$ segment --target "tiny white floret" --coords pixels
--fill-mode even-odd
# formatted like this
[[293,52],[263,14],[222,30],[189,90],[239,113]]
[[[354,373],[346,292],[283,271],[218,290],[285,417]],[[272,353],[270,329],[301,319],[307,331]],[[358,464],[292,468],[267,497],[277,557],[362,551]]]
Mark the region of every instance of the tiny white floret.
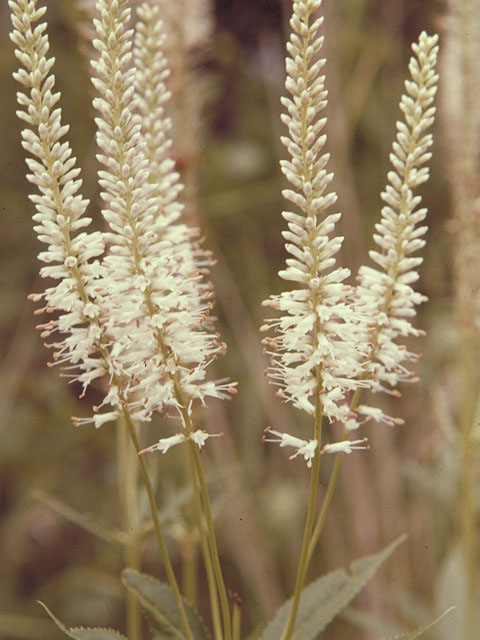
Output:
[[299,455],[303,456],[309,468],[312,466],[312,459],[318,444],[317,440],[303,440],[284,432],[279,432],[267,427],[264,431],[274,436],[274,438],[263,436],[263,442],[270,442],[279,443],[280,447],[291,446],[297,449],[295,453],[291,455],[289,459],[293,459]]
[[341,452],[349,454],[354,450],[368,449],[369,447],[367,438],[356,440],[346,440],[333,443],[328,443],[322,448],[321,453],[341,453]]
[[188,438],[182,433],[177,433],[175,435],[160,439],[157,443],[140,451],[138,455],[142,455],[146,453],[151,453],[155,451],[159,451],[164,454],[172,447],[183,442]]

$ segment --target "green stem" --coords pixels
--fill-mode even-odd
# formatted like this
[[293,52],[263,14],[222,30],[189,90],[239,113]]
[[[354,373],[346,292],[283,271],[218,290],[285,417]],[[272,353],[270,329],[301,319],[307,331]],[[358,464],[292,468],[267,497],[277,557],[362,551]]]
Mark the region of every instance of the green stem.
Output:
[[[209,547],[212,561],[214,574],[220,599],[224,628],[224,634],[225,640],[231,640],[231,618],[228,598],[223,578],[218,552],[207,486],[197,445],[189,438],[189,447],[190,455],[199,483],[199,488],[207,527]],[[194,431],[189,409],[189,403],[184,396],[178,371],[169,375],[173,383],[175,397],[178,403],[178,408],[186,431],[189,436]],[[162,334],[158,333],[156,337],[158,346],[166,362],[169,360],[169,351]],[[150,316],[154,316],[154,308],[151,298],[151,292],[146,288],[146,301]],[[198,523],[200,529],[201,522]]]
[[[198,608],[198,540],[195,522],[192,522],[192,514],[195,521],[194,497],[186,505],[184,516],[186,531],[181,543],[182,547],[182,591],[186,599]],[[190,483],[193,488],[193,495],[195,491],[193,484],[194,471],[191,468],[188,451],[182,447],[184,471],[185,477],[190,477]]]
[[[194,640],[186,615],[181,594],[178,585],[168,553],[162,530],[161,524],[158,515],[155,497],[152,485],[150,481],[144,458],[141,456],[137,456],[139,461],[143,480],[149,502],[152,519],[156,535],[161,556],[170,586],[172,590],[177,606],[184,634],[187,640]],[[124,410],[123,414],[125,418],[129,434],[136,451],[138,455],[140,449],[139,444],[134,424],[128,412]]]
[[[125,422],[122,416],[117,420],[118,448],[118,475],[120,494],[124,517],[124,526],[126,535],[124,547],[125,563],[127,567],[139,570],[140,564],[139,542],[137,532],[137,467],[134,452],[128,444],[128,434]],[[139,602],[131,591],[127,589],[126,598],[126,619],[127,635],[130,640],[141,640],[141,616]]]
[[[315,437],[318,443],[313,462],[309,504],[304,536],[291,612],[282,640],[291,640],[299,607],[301,594],[305,580],[306,574],[315,549],[320,537],[339,477],[344,454],[341,452],[337,454],[318,518],[313,530],[313,522],[315,515],[318,491],[321,441],[321,419],[320,404],[318,402],[316,412]],[[350,406],[353,412],[358,405],[362,389],[357,389],[353,395]],[[347,431],[344,427],[340,440],[346,439]]]
[[198,606],[198,589],[197,585],[198,567],[198,552],[196,535],[196,531],[188,530],[182,539],[181,547],[182,565],[182,592],[187,600],[196,607]]
[[200,538],[201,551],[207,576],[207,581],[209,592],[209,599],[215,640],[223,640],[223,635],[217,588],[212,560],[206,535],[203,521],[201,497],[198,480],[195,471],[190,463],[188,465],[188,473],[193,489],[193,499],[194,513]]
[[197,487],[196,494],[196,501],[195,505],[196,511],[196,515],[200,533],[201,545],[203,559],[207,576],[212,623],[214,631],[215,640],[223,640],[223,635],[218,593],[212,559],[209,551],[209,547],[202,520],[201,499],[200,494]]
[[232,626],[233,634],[233,640],[241,640],[241,608],[239,604],[234,603],[233,608],[233,621]]
[[[321,534],[326,518],[335,490],[339,476],[344,456],[343,451],[336,454],[334,464],[327,488],[316,524],[312,535],[308,552],[308,563],[310,561]],[[357,388],[352,397],[350,404],[350,409],[353,413],[358,406],[362,392],[362,388]],[[347,435],[347,431],[344,427],[342,433],[340,440],[346,439]]]
[[318,490],[320,473],[320,460],[322,417],[321,404],[319,399],[317,402],[315,421],[315,438],[318,442],[312,465],[310,489],[309,501],[302,546],[297,572],[295,588],[292,605],[289,618],[281,640],[288,640],[292,637],[299,608],[301,595],[305,581],[311,557],[309,554],[311,539],[317,505]]
[[[222,572],[217,545],[214,525],[207,485],[200,457],[200,453],[197,446],[193,441],[189,440],[189,448],[199,485],[199,489],[207,528],[207,532],[208,544],[215,578],[219,595],[222,614],[225,640],[232,640],[230,607]],[[190,430],[187,426],[187,431],[190,431],[191,427],[190,416],[187,417],[190,424]]]
[[[332,500],[339,476],[344,455],[343,451],[336,454],[334,464],[327,488],[316,524],[310,540],[307,557],[308,557],[308,563],[310,563],[315,548],[318,543],[326,518],[328,510]],[[340,439],[344,439],[345,435]]]

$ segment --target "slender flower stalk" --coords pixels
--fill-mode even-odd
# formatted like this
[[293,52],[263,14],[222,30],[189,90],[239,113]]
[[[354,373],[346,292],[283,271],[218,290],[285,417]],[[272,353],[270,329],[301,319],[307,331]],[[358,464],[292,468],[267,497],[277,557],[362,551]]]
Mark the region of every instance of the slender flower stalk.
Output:
[[[98,427],[123,415],[136,451],[140,453],[134,420],[149,421],[153,412],[173,408],[180,415],[185,431],[172,437],[177,441],[188,439],[201,490],[210,539],[213,528],[206,486],[197,452],[210,435],[192,426],[191,405],[197,399],[203,404],[207,396],[222,398],[235,391],[234,385],[224,381],[206,382],[205,369],[224,349],[209,320],[211,286],[202,279],[212,260],[195,239],[199,234],[178,221],[181,209],[175,200],[181,188],[172,163],[166,153],[170,143],[165,137],[168,121],[163,117],[157,130],[146,117],[143,130],[139,111],[150,108],[144,102],[149,93],[146,64],[152,64],[152,71],[159,71],[140,42],[137,53],[138,69],[130,66],[132,32],[126,28],[130,15],[125,0],[97,1],[98,17],[94,22],[98,37],[93,41],[100,58],[92,63],[97,76],[93,79],[96,90],[98,159],[105,167],[98,174],[105,206],[102,212],[109,226],[108,233],[77,233],[91,222],[83,215],[88,203],[78,193],[81,183],[68,143],[60,141],[69,128],[60,124],[59,94],[53,94],[52,59],[47,59],[48,45],[45,23],[32,27],[45,13],[33,0],[10,0],[16,54],[24,67],[14,75],[27,92],[18,94],[19,116],[31,126],[22,133],[24,147],[36,158],[28,160],[30,181],[37,185],[41,194],[31,196],[37,208],[34,218],[39,239],[49,245],[39,258],[49,265],[42,269],[42,276],[57,279],[60,283],[33,298],[46,301],[43,311],[60,314],[41,327],[43,338],[59,331],[63,339],[53,344],[55,361],[85,388],[98,377],[107,381],[107,393],[92,418],[74,418],[75,425],[91,423]],[[176,598],[185,637],[192,638],[176,581],[164,543],[153,492],[142,457],[140,465],[167,574]],[[228,602],[221,575],[215,541],[209,540],[217,583],[224,612],[225,638],[230,637]],[[158,101],[157,117],[167,91],[160,82],[159,88],[164,94]],[[172,444],[167,437],[158,448],[166,450]],[[143,16],[147,22],[149,8],[143,8]]]
[[[438,78],[434,70],[438,55],[437,36],[429,36],[423,31],[417,43],[412,46],[414,55],[409,64],[411,79],[405,82],[406,93],[401,98],[400,107],[405,116],[405,123],[397,123],[397,136],[390,158],[396,171],[388,174],[389,183],[382,197],[386,204],[382,211],[382,220],[376,227],[378,233],[374,237],[382,252],[373,251],[370,256],[382,268],[361,267],[359,274],[359,285],[356,291],[358,303],[373,320],[369,323],[366,339],[369,345],[368,373],[363,374],[371,380],[375,391],[384,390],[396,395],[395,386],[401,381],[415,381],[415,376],[402,365],[402,360],[415,360],[416,356],[394,341],[411,335],[421,336],[422,332],[414,328],[409,319],[415,315],[415,305],[426,299],[409,286],[419,278],[415,269],[421,262],[421,258],[413,258],[409,255],[424,246],[424,241],[418,239],[427,231],[425,226],[415,227],[426,215],[426,209],[415,210],[421,199],[413,196],[412,189],[428,179],[428,169],[420,166],[428,161],[431,155],[427,150],[433,142],[431,134],[425,134],[425,130],[432,125],[435,109],[431,106],[435,95]],[[338,452],[311,540],[309,552],[310,559],[319,539],[340,472],[343,455]],[[352,412],[391,426],[403,423],[401,419],[386,415],[382,409],[359,404],[363,389],[359,388],[352,396],[350,406]],[[344,426],[342,437],[346,438],[350,424]]]
[[[124,516],[124,529],[126,534],[124,548],[125,566],[137,570],[141,570],[141,562],[138,508],[138,464],[136,452],[131,445],[130,437],[125,421],[122,416],[117,419],[116,427],[117,433],[117,459],[119,498]],[[141,615],[139,603],[134,594],[128,590],[126,594],[126,627],[128,640],[141,640]]]
[[309,502],[291,612],[282,639],[287,640],[292,637],[308,566],[308,552],[317,505],[323,417],[345,423],[354,418],[348,407],[348,394],[363,385],[361,359],[362,352],[357,339],[363,319],[349,303],[353,290],[343,282],[350,274],[349,270],[335,266],[335,256],[341,247],[342,238],[332,235],[341,214],[327,214],[327,210],[336,202],[336,195],[327,190],[333,176],[325,171],[329,156],[322,152],[326,139],[322,132],[327,120],[319,115],[326,105],[325,77],[319,74],[326,60],[316,58],[324,39],[317,34],[324,18],[314,18],[322,0],[295,0],[290,24],[292,31],[287,47],[289,55],[286,60],[287,77],[285,85],[292,98],[281,98],[286,111],[281,118],[288,128],[288,136],[281,138],[292,159],[281,161],[281,169],[293,188],[284,190],[283,196],[299,209],[302,213],[282,212],[289,229],[283,233],[289,255],[286,268],[279,272],[280,278],[295,283],[296,288],[272,297],[263,304],[285,313],[278,319],[268,320],[261,330],[274,330],[274,336],[263,339],[271,364],[267,372],[272,382],[279,386],[278,396],[313,417],[313,438],[308,440],[274,432],[282,446],[294,445],[311,468],[311,482]]
[[[156,533],[157,540],[159,544],[160,552],[177,607],[183,632],[185,635],[186,640],[194,640],[185,611],[182,598],[168,553],[158,513],[155,497],[154,490],[149,477],[147,467],[144,459],[138,455],[142,477],[147,494],[154,528]],[[141,454],[138,439],[136,432],[135,425],[127,411],[124,411],[124,418],[129,432],[130,438],[137,454]]]
[[[178,221],[181,210],[177,198],[182,188],[170,154],[172,142],[169,133],[172,125],[165,108],[170,96],[164,84],[170,73],[163,49],[166,38],[160,18],[160,7],[144,4],[138,8],[139,19],[136,29],[134,56],[136,97],[142,126],[141,133],[146,146],[149,170],[149,182],[155,189],[154,194],[159,202],[156,219],[158,237],[165,242],[170,242],[177,255],[182,254],[185,274],[197,274],[194,278],[186,278],[177,285],[177,291],[187,284],[194,285],[187,291],[188,311],[184,318],[190,323],[177,343],[168,345],[174,355],[184,350],[191,354],[192,340],[200,337],[211,350],[204,358],[214,359],[217,352],[224,350],[224,345],[217,342],[218,335],[210,333],[213,327],[208,317],[212,289],[210,284],[201,279],[213,262],[210,253],[204,250],[196,239],[197,232]],[[211,594],[215,585],[210,582],[214,576],[221,605],[225,637],[229,639],[231,632],[229,604],[220,564],[207,487],[202,465],[198,454],[208,437],[220,435],[193,429],[191,406],[195,396],[191,381],[185,386],[186,377],[177,363],[177,371],[172,365],[170,374],[177,409],[186,432],[177,434],[145,449],[142,453],[159,450],[164,453],[174,444],[189,440],[189,445],[190,463],[198,476],[193,485],[196,505],[197,526],[202,535],[204,526],[197,505],[201,503],[206,522],[209,551],[202,543],[202,549]],[[209,389],[206,394],[224,398],[226,392],[234,393],[235,385],[219,383],[215,385],[207,383]],[[215,632],[218,636],[219,622],[215,595],[211,601]],[[157,332],[157,342],[163,354],[163,345],[167,345],[170,336]],[[207,361],[197,366],[198,380],[202,379]],[[175,323],[178,331],[179,323],[177,317]]]
[[[292,97],[281,99],[288,112],[281,117],[288,128],[288,136],[281,138],[292,158],[281,162],[282,171],[293,188],[284,190],[283,195],[302,212],[282,212],[289,229],[283,233],[289,255],[286,268],[279,272],[280,277],[295,284],[295,289],[273,296],[263,304],[283,312],[282,317],[266,321],[261,330],[274,330],[274,335],[263,340],[272,365],[266,370],[272,382],[279,386],[278,397],[313,416],[313,437],[306,439],[267,428],[264,440],[296,449],[291,459],[302,455],[311,471],[311,487],[303,541],[291,610],[282,640],[290,640],[293,634],[306,574],[339,473],[342,454],[367,447],[365,439],[344,439],[363,422],[372,419],[392,425],[402,421],[385,414],[381,409],[359,404],[362,389],[391,391],[401,381],[414,379],[403,363],[417,357],[397,342],[397,338],[422,335],[409,321],[415,314],[415,306],[425,299],[410,286],[419,278],[416,270],[422,259],[410,255],[423,247],[426,227],[417,225],[425,218],[426,210],[418,208],[421,198],[413,195],[413,189],[428,179],[428,169],[423,165],[429,160],[432,137],[425,130],[433,124],[434,109],[432,105],[437,79],[434,69],[438,49],[437,38],[422,33],[410,63],[411,80],[406,82],[407,94],[402,97],[400,105],[407,123],[397,123],[397,137],[390,157],[395,169],[388,174],[389,183],[382,197],[385,203],[374,239],[380,250],[369,253],[380,269],[361,267],[356,289],[344,283],[350,271],[335,266],[335,256],[343,240],[333,235],[340,214],[328,214],[327,210],[337,198],[326,190],[333,176],[325,171],[329,155],[323,152],[325,119],[318,116],[326,104],[325,77],[318,75],[326,60],[315,58],[323,41],[317,34],[323,18],[314,18],[322,0],[294,0],[290,24],[292,29],[286,62],[287,76],[285,87]],[[324,504],[315,527],[320,455],[335,452],[337,456]],[[343,425],[342,441],[331,444],[322,444],[322,421],[324,416]]]
[[[44,294],[35,294],[30,297],[36,301],[45,299],[45,307],[35,313],[57,313],[58,317],[39,327],[44,338],[59,332],[63,340],[47,345],[54,349],[54,362],[60,364],[70,377],[83,385],[83,393],[92,381],[109,375],[110,383],[108,392],[102,404],[110,404],[115,410],[97,414],[91,419],[74,419],[74,423],[93,422],[98,427],[122,413],[127,421],[131,438],[136,443],[135,428],[124,408],[127,404],[128,383],[125,377],[112,363],[111,337],[106,331],[104,296],[106,290],[99,284],[106,273],[98,259],[104,252],[104,235],[98,232],[88,233],[80,230],[88,226],[91,220],[83,215],[88,202],[78,194],[82,182],[68,143],[60,139],[67,133],[68,127],[61,124],[61,110],[55,107],[60,97],[59,93],[52,93],[55,77],[50,73],[54,62],[53,58],[47,58],[49,45],[45,22],[34,26],[45,14],[45,8],[37,8],[35,0],[11,0],[9,4],[12,14],[13,29],[11,38],[17,47],[15,53],[23,66],[14,76],[25,89],[16,95],[22,108],[17,115],[31,127],[22,132],[24,148],[36,158],[26,160],[30,169],[29,180],[38,187],[41,195],[34,194],[30,197],[37,207],[34,219],[39,240],[48,244],[48,250],[40,253],[39,258],[50,266],[42,268],[40,275],[58,280],[58,284],[47,289]],[[141,465],[163,561],[178,603],[180,615],[184,622],[186,637],[190,637],[187,622],[157,516],[157,510],[145,467]]]
[[217,585],[216,577],[207,534],[204,525],[204,515],[202,509],[202,502],[201,489],[199,486],[199,480],[194,469],[189,467],[191,477],[191,481],[194,487],[193,506],[200,540],[200,544],[205,566],[209,596],[209,602],[212,620],[213,631],[215,640],[223,640],[222,620],[219,602],[219,592]]
[[[171,122],[165,109],[171,93],[166,90],[165,82],[170,73],[167,61],[163,52],[165,37],[160,17],[160,7],[144,4],[138,10],[139,20],[136,31],[134,54],[136,73],[136,94],[139,112],[142,118],[142,133],[146,142],[150,173],[149,180],[156,188],[162,203],[162,237],[166,240],[171,239],[178,249],[182,232],[185,255],[189,256],[191,273],[205,274],[213,263],[210,253],[202,249],[200,243],[195,240],[195,231],[184,225],[174,227],[172,223],[176,222],[181,210],[177,202],[177,197],[182,188],[170,154],[172,143],[170,136]],[[179,407],[188,436],[179,433],[171,438],[182,437],[185,442],[188,439],[198,447],[189,447],[190,463],[196,472],[197,479],[193,476],[193,484],[197,525],[202,541],[201,545],[211,596],[212,616],[216,637],[221,637],[216,590],[220,598],[226,638],[230,635],[229,605],[220,565],[207,488],[201,463],[197,457],[207,438],[222,434],[209,434],[201,430],[189,430],[192,420],[187,402],[191,407],[191,399],[185,399],[185,395],[175,381],[176,394],[181,400]],[[211,285],[199,279],[197,283],[197,294],[191,299],[191,310],[197,302],[198,312],[203,315],[202,300],[211,297]],[[173,439],[167,438],[143,451],[150,452],[158,449],[163,452]],[[203,534],[204,527],[199,506],[203,504],[203,512],[207,525],[207,537]],[[173,228],[179,229],[176,237],[171,237]],[[205,328],[212,326],[205,317]],[[231,384],[228,389],[233,392],[234,388]]]
[[[154,39],[146,37],[147,27],[138,29],[136,57],[139,62],[139,70],[128,66],[131,56],[131,32],[126,28],[131,14],[123,3],[112,0],[99,0],[96,7],[101,17],[94,21],[98,36],[94,43],[100,58],[92,63],[96,74],[93,82],[100,95],[93,102],[99,112],[97,141],[101,152],[98,157],[104,168],[99,174],[105,206],[102,212],[109,226],[110,252],[104,261],[108,275],[108,285],[115,296],[115,305],[110,309],[107,324],[115,340],[116,363],[131,382],[131,391],[139,397],[127,407],[134,417],[149,420],[154,410],[173,409],[179,416],[189,442],[192,461],[199,481],[214,571],[221,602],[225,638],[231,638],[231,626],[228,600],[219,561],[206,483],[198,453],[207,436],[193,427],[191,411],[193,402],[198,399],[203,405],[206,396],[223,398],[236,389],[231,383],[205,381],[205,368],[225,349],[208,322],[211,292],[200,282],[205,263],[198,245],[193,250],[186,226],[174,223],[180,212],[170,206],[178,192],[177,178],[154,157],[151,178],[148,169],[154,148],[148,141],[164,135],[164,131],[154,129],[148,121],[142,131],[142,120],[136,108],[146,108],[144,100],[149,96],[141,64],[150,57],[160,62],[152,71],[162,70],[161,61],[151,45]],[[155,110],[161,117],[162,102],[157,100]],[[145,6],[140,15],[147,18],[152,15]]]

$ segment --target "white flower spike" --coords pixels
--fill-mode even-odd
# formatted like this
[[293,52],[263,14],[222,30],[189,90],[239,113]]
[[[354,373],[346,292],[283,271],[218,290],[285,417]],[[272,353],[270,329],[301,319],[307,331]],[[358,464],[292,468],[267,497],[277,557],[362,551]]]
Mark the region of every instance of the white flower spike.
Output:
[[294,283],[296,288],[271,297],[262,304],[282,312],[281,318],[267,319],[262,331],[273,331],[273,336],[263,340],[271,365],[266,371],[272,383],[280,387],[277,396],[313,416],[320,403],[323,414],[330,420],[348,421],[352,418],[347,399],[349,392],[367,384],[361,379],[363,371],[361,363],[366,347],[357,339],[363,320],[351,304],[352,288],[344,283],[351,271],[337,266],[335,256],[341,248],[343,238],[333,235],[341,214],[327,212],[336,200],[336,194],[328,190],[334,175],[326,171],[329,155],[322,152],[327,138],[323,132],[327,120],[320,116],[326,105],[325,77],[319,74],[326,60],[316,58],[324,40],[317,32],[324,18],[314,18],[321,0],[295,0],[291,20],[292,34],[287,47],[289,55],[286,60],[287,79],[285,85],[290,97],[281,99],[286,111],[281,118],[288,128],[288,135],[281,139],[292,159],[281,161],[281,169],[294,189],[286,189],[282,194],[302,212],[282,212],[289,229],[283,232],[286,250],[291,256],[286,261],[286,268],[279,272],[280,278]]
[[207,397],[224,398],[235,392],[235,384],[221,380],[217,382],[206,379],[206,367],[225,351],[210,315],[214,287],[204,278],[212,261],[211,253],[202,249],[198,231],[181,222],[182,205],[177,200],[182,187],[171,156],[170,122],[166,114],[168,64],[162,52],[164,41],[159,8],[146,3],[139,7],[135,47],[132,53],[133,32],[129,27],[131,12],[127,0],[97,0],[93,46],[98,54],[93,61],[98,152],[97,159],[102,166],[98,174],[107,232],[85,231],[91,220],[85,216],[88,201],[81,196],[80,171],[65,136],[69,128],[61,123],[60,94],[54,92],[53,57],[48,57],[49,47],[46,22],[40,22],[47,8],[37,8],[37,0],[9,0],[13,29],[10,37],[16,46],[15,53],[22,66],[13,76],[23,88],[17,95],[19,106],[18,116],[28,125],[22,133],[24,149],[33,157],[27,159],[30,180],[40,192],[30,196],[36,207],[34,219],[39,240],[48,246],[38,257],[44,264],[40,276],[54,279],[53,285],[30,298],[45,305],[35,313],[48,312],[49,320],[38,326],[44,339],[54,336],[53,363],[62,366],[62,375],[81,385],[83,396],[92,382],[107,390],[91,418],[74,418],[74,424],[94,424],[97,428],[126,410],[135,421],[149,421],[153,413],[189,406],[196,400],[204,405]]
[[[423,237],[428,229],[423,223],[427,213],[427,208],[420,208],[421,197],[413,191],[428,179],[429,171],[426,164],[432,156],[429,149],[433,143],[432,134],[427,132],[434,122],[435,109],[433,103],[437,88],[438,76],[435,72],[438,50],[438,35],[430,36],[422,32],[417,43],[412,45],[413,55],[409,64],[411,79],[405,82],[406,93],[401,98],[400,106],[406,122],[397,122],[397,135],[389,158],[394,168],[387,174],[388,184],[381,196],[384,203],[374,237],[377,248],[369,253],[376,267],[364,266],[359,269],[356,296],[358,311],[371,319],[364,339],[371,344],[366,364],[368,377],[371,381],[373,391],[395,392],[394,387],[400,382],[413,382],[419,379],[404,365],[419,358],[397,341],[411,336],[418,337],[425,334],[413,326],[412,320],[416,314],[416,306],[425,301],[426,297],[412,288],[419,277],[418,269],[423,259],[415,254],[426,245]],[[393,420],[376,410],[369,412],[374,419],[390,424]],[[368,411],[363,407],[363,413],[368,416]]]
[[[262,304],[280,312],[280,317],[266,320],[261,329],[273,333],[262,341],[271,360],[267,373],[271,382],[279,387],[277,396],[315,418],[314,437],[321,441],[322,418],[341,423],[346,433],[356,429],[371,418],[389,425],[402,424],[402,420],[386,415],[381,409],[358,406],[360,390],[383,391],[399,396],[396,386],[399,382],[418,380],[404,365],[418,358],[396,339],[423,335],[411,323],[417,305],[426,299],[411,286],[418,279],[417,268],[423,259],[412,255],[424,246],[425,226],[420,226],[427,213],[414,189],[427,180],[432,136],[426,130],[433,124],[435,109],[432,105],[438,79],[434,69],[438,51],[438,36],[428,36],[424,31],[415,45],[409,67],[411,78],[405,83],[406,93],[399,102],[406,121],[397,123],[397,136],[390,159],[394,169],[388,173],[388,184],[382,198],[385,204],[374,238],[379,250],[369,252],[377,268],[361,267],[356,288],[345,283],[350,271],[335,265],[343,239],[334,235],[341,214],[327,211],[336,202],[336,195],[328,190],[333,175],[326,172],[329,155],[322,152],[327,138],[323,133],[326,119],[319,116],[327,104],[324,77],[319,74],[326,60],[316,58],[324,40],[316,33],[324,20],[316,15],[322,0],[294,0],[286,66],[287,75],[285,86],[290,97],[281,98],[286,111],[281,117],[289,135],[281,138],[291,158],[281,162],[281,168],[291,187],[283,191],[283,196],[299,210],[282,212],[289,229],[283,232],[289,257],[279,277],[294,284],[294,288],[272,296]],[[309,442],[284,434],[273,432],[281,446],[293,446],[303,453]],[[350,451],[354,448],[365,448],[364,440],[326,445],[320,452]]]
[[52,279],[50,286],[42,293],[32,294],[29,298],[35,302],[44,301],[44,307],[35,311],[36,315],[45,312],[49,314],[48,322],[38,325],[42,338],[55,337],[55,341],[46,345],[53,350],[53,364],[63,366],[64,375],[82,383],[85,389],[92,380],[104,377],[108,368],[102,356],[101,301],[98,284],[103,271],[99,261],[104,252],[104,235],[99,231],[86,231],[92,220],[85,215],[88,202],[81,194],[82,179],[70,146],[65,139],[69,126],[62,123],[62,112],[59,107],[60,93],[55,91],[54,58],[49,55],[49,41],[46,22],[40,22],[46,11],[46,7],[38,7],[32,0],[8,0],[13,28],[10,37],[15,45],[15,54],[22,66],[12,76],[22,86],[16,97],[20,108],[16,113],[26,126],[22,133],[22,146],[30,156],[26,160],[29,171],[27,178],[39,191],[28,195],[35,207],[33,218],[38,239],[48,247],[37,256],[45,265],[40,270],[40,277]]
[[99,54],[98,60],[91,62],[96,75],[92,80],[98,94],[93,103],[98,112],[97,127],[98,159],[103,166],[99,178],[104,205],[102,213],[110,228],[107,234],[110,250],[104,261],[106,274],[104,287],[115,297],[108,310],[106,325],[115,342],[115,359],[124,376],[129,380],[129,393],[142,399],[142,403],[128,403],[133,418],[143,421],[150,420],[153,412],[189,405],[195,399],[203,404],[208,396],[223,398],[235,389],[233,384],[227,385],[206,380],[206,368],[226,348],[213,328],[210,317],[212,286],[202,278],[211,260],[195,239],[199,233],[178,221],[182,209],[176,198],[182,188],[168,152],[171,144],[168,134],[170,125],[164,107],[168,94],[164,81],[168,72],[161,48],[163,42],[159,10],[143,4],[140,11],[132,66],[132,33],[128,28],[130,13],[127,3],[114,0],[97,0],[98,18],[94,22],[98,37],[93,43]]

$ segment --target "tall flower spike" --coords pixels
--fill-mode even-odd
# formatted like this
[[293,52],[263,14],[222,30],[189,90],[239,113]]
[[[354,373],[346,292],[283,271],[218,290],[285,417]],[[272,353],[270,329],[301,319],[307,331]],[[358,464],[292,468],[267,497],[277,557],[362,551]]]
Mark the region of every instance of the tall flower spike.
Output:
[[54,349],[53,360],[69,371],[68,376],[81,382],[86,387],[93,379],[103,376],[108,370],[99,353],[102,349],[99,321],[100,311],[97,286],[102,271],[97,258],[105,252],[102,233],[82,231],[92,220],[84,215],[89,202],[79,194],[82,181],[68,142],[62,141],[69,127],[61,124],[61,109],[57,107],[61,93],[54,93],[53,58],[48,58],[49,42],[45,22],[36,25],[46,12],[46,8],[37,8],[36,0],[9,0],[13,30],[10,36],[16,46],[15,54],[23,66],[13,76],[24,89],[16,95],[21,109],[16,113],[30,127],[22,130],[23,148],[34,157],[26,160],[29,169],[28,180],[37,187],[40,193],[29,196],[37,208],[33,218],[38,239],[49,247],[37,257],[47,265],[40,270],[40,276],[58,281],[43,293],[30,296],[34,301],[45,300],[43,311],[58,316],[39,326],[44,338],[57,334],[59,338],[48,346]]
[[[97,7],[100,17],[95,23],[98,37],[93,44],[101,56],[93,64],[96,74],[93,81],[99,95],[93,103],[99,112],[97,141],[100,151],[98,158],[104,168],[99,174],[105,208],[102,212],[111,229],[107,235],[111,248],[104,261],[107,274],[105,284],[115,299],[107,318],[108,330],[115,339],[112,355],[119,369],[130,381],[129,391],[139,398],[128,406],[136,419],[149,420],[153,411],[173,407],[179,410],[188,407],[193,399],[204,401],[205,396],[224,397],[232,385],[205,381],[205,368],[223,349],[215,334],[205,329],[210,307],[210,291],[199,285],[201,275],[195,265],[185,226],[174,222],[179,213],[178,207],[166,205],[173,202],[168,190],[178,193],[177,181],[168,175],[162,177],[159,186],[150,179],[149,154],[147,140],[137,108],[142,106],[140,97],[135,99],[137,69],[130,66],[132,32],[126,28],[131,15],[124,2],[113,0],[98,0]],[[151,164],[154,172],[159,169],[156,161]],[[141,61],[143,53],[140,49],[136,58]]]
[[343,283],[350,273],[348,269],[335,267],[335,255],[340,249],[343,238],[333,236],[340,213],[327,214],[327,210],[336,202],[336,194],[327,191],[333,176],[325,171],[329,155],[322,152],[326,139],[322,132],[327,121],[319,115],[326,105],[325,77],[319,74],[326,60],[316,58],[324,39],[317,34],[324,18],[313,18],[322,0],[295,0],[291,20],[292,34],[287,45],[289,56],[286,60],[287,79],[285,85],[292,98],[281,98],[286,111],[281,118],[288,128],[288,137],[281,138],[292,159],[281,161],[281,169],[293,188],[284,190],[282,195],[299,209],[301,214],[286,211],[282,214],[288,224],[288,230],[283,232],[287,252],[292,256],[286,260],[287,267],[279,272],[280,278],[295,283],[296,288],[271,297],[262,304],[285,313],[280,318],[267,320],[262,330],[274,330],[274,336],[263,339],[271,364],[267,372],[272,382],[280,387],[277,395],[311,415],[320,409],[329,419],[344,422],[353,419],[345,399],[348,392],[365,384],[361,380],[360,349],[357,337],[359,319],[350,302],[351,288]]
[[[412,326],[410,319],[416,314],[415,307],[426,299],[424,295],[415,291],[411,285],[419,279],[417,269],[423,258],[412,256],[426,244],[422,237],[427,231],[427,226],[418,226],[425,220],[427,209],[418,207],[422,199],[412,191],[428,179],[429,171],[425,164],[432,156],[428,150],[433,142],[432,135],[425,132],[433,124],[435,109],[432,105],[437,88],[438,77],[434,70],[438,52],[438,35],[429,36],[423,31],[417,44],[411,45],[414,53],[409,64],[411,79],[405,82],[406,93],[401,98],[400,107],[405,116],[405,122],[397,122],[397,134],[390,157],[394,169],[388,173],[388,183],[385,191],[381,195],[384,204],[380,223],[376,224],[374,239],[379,249],[370,252],[371,259],[377,264],[377,268],[362,266],[358,275],[359,284],[356,291],[358,310],[372,319],[365,340],[370,343],[366,375],[372,382],[373,391],[387,391],[402,381],[415,381],[413,373],[406,368],[404,363],[417,360],[417,356],[396,340],[410,336],[419,336],[423,333]],[[392,421],[390,417],[378,414],[376,409],[376,417],[388,423]],[[364,415],[373,414],[367,408],[363,408]]]

